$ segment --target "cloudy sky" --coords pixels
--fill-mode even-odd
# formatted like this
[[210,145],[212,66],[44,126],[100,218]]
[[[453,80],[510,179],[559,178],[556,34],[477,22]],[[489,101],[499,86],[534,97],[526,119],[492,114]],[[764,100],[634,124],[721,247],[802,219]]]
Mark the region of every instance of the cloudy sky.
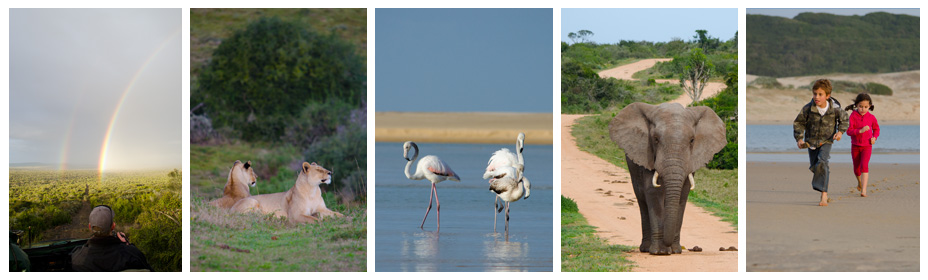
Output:
[[[10,163],[38,162],[66,168],[96,168],[105,160],[105,170],[163,168],[181,168],[181,118],[183,113],[181,109],[181,9],[10,9],[10,52]],[[109,133],[108,147],[104,148]]]

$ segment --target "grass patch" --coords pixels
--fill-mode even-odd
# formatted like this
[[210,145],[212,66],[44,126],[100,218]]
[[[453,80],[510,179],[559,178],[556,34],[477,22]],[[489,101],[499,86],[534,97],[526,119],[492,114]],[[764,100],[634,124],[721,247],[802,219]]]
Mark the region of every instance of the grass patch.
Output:
[[332,210],[345,214],[347,218],[331,218],[315,224],[290,225],[286,220],[272,215],[235,213],[209,206],[207,200],[197,198],[192,202],[191,221],[191,271],[366,271],[366,235],[366,205],[348,206],[326,202]]
[[[191,271],[366,271],[367,215],[365,203],[344,204],[339,202],[333,191],[324,191],[323,196],[329,209],[344,214],[346,218],[331,218],[315,224],[291,225],[285,219],[263,214],[241,214],[209,206],[208,201],[220,197],[232,164],[236,160],[251,160],[258,178],[257,186],[251,189],[252,195],[286,191],[292,188],[303,159],[298,149],[292,146],[245,143],[235,143],[212,146],[191,145],[191,187],[193,195],[191,199]],[[322,185],[323,189],[332,188],[328,185]]]
[[581,272],[630,271],[634,266],[631,261],[626,259],[627,253],[633,251],[634,247],[622,245],[609,245],[606,240],[595,235],[595,227],[589,225],[584,217],[578,212],[578,208],[575,202],[561,195],[561,259],[562,265],[561,272]]
[[575,137],[578,147],[583,151],[588,152],[613,164],[627,170],[624,151],[615,144],[610,138],[608,134],[608,127],[609,123],[614,117],[614,112],[606,112],[606,113],[584,117],[577,120],[577,124],[573,126],[571,134]]
[[[688,199],[698,206],[702,207],[730,223],[737,229],[738,217],[738,210],[737,169],[727,170],[707,169],[703,168],[697,171],[696,175],[697,181],[697,188],[691,192]],[[607,112],[602,114],[580,118],[574,126],[571,133],[576,139],[579,148],[624,169],[628,169],[624,153],[608,136],[608,124],[612,120],[614,112]]]

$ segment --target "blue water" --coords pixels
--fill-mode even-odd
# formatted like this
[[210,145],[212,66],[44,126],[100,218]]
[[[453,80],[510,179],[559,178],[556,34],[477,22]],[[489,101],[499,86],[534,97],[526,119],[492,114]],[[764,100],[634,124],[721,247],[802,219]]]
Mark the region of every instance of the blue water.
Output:
[[509,236],[504,233],[504,213],[500,214],[496,233],[493,228],[493,211],[495,194],[490,192],[488,182],[481,177],[492,152],[504,147],[514,151],[514,145],[486,144],[442,144],[418,143],[421,155],[437,155],[461,177],[461,182],[445,181],[437,184],[438,196],[441,203],[441,230],[436,232],[436,208],[434,204],[423,229],[418,228],[429,202],[430,182],[426,180],[413,181],[406,178],[403,171],[406,161],[402,156],[402,143],[379,143],[375,144],[376,184],[375,271],[553,271],[553,149],[552,145],[527,145],[523,151],[526,163],[525,176],[532,181],[531,198],[511,203]]
[[[808,161],[807,150],[796,148],[796,142],[793,137],[792,125],[746,125],[747,151],[747,161],[799,162]],[[880,125],[880,136],[873,148],[872,163],[919,163],[920,138],[918,125]],[[841,140],[834,143],[832,149],[832,162],[850,162],[851,141],[849,136],[845,134]]]

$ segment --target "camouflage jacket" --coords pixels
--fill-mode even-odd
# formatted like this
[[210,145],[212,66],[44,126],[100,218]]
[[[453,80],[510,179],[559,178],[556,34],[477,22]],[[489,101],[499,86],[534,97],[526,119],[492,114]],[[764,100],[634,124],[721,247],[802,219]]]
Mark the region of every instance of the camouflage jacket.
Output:
[[833,136],[837,133],[843,133],[849,128],[848,116],[841,106],[839,102],[833,98],[828,99],[829,106],[824,116],[821,115],[815,107],[814,102],[811,101],[802,108],[793,123],[794,133],[794,137],[797,142],[801,139],[813,147],[817,147],[826,144],[833,144]]

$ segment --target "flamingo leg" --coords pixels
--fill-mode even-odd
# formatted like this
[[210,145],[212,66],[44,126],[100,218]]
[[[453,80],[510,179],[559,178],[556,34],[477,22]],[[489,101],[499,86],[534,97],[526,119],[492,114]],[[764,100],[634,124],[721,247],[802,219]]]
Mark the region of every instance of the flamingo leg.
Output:
[[426,212],[422,222],[422,224],[420,224],[420,228],[422,228],[424,227],[424,223],[429,213],[432,206],[432,197],[435,190],[434,185],[433,183],[433,186],[430,192],[430,196],[429,205]]
[[494,232],[496,232],[497,221],[498,215],[498,207],[499,201],[498,203],[499,197],[497,196],[495,197],[494,208]]
[[438,226],[436,227],[440,228],[440,203],[438,198],[437,189],[435,186],[435,183],[433,183],[432,186],[433,191],[435,194],[435,199],[437,206],[437,216],[438,214],[437,220]]
[[509,222],[509,202],[506,202],[506,219],[505,230],[508,234]]

